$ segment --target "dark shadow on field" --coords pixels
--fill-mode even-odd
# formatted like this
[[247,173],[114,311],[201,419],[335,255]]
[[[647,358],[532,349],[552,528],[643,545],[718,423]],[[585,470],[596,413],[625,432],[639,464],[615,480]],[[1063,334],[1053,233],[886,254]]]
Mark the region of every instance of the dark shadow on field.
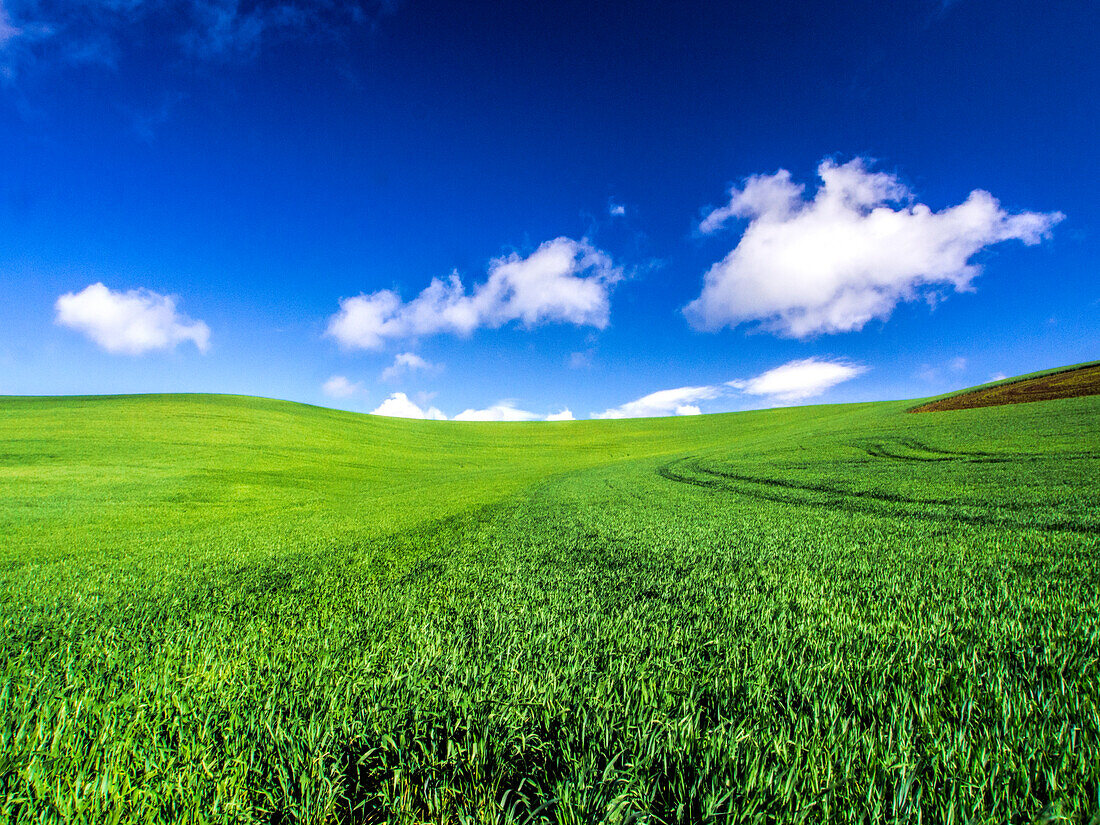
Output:
[[[425,763],[409,770],[408,752],[373,748],[358,756],[351,752],[346,755],[345,794],[335,820],[346,825],[365,825],[390,821],[397,810],[419,822],[441,821],[439,802],[441,789],[447,801],[442,821],[470,821],[457,814],[492,811],[493,821],[510,825],[549,825],[560,820],[555,788],[575,782],[579,754],[590,754],[593,758],[585,773],[599,785],[614,786],[623,780],[617,776],[627,744],[614,754],[579,722],[583,708],[561,708],[546,721],[534,722],[523,734],[531,746],[516,754],[507,738],[492,743],[486,759],[477,765],[476,774],[447,756],[448,743],[461,751],[472,734],[481,733],[458,707],[408,713],[405,723],[408,741],[419,744],[418,755]],[[647,772],[644,822],[699,822],[714,814],[732,811],[741,794],[732,789],[724,802],[707,812],[701,799],[708,777],[696,759],[685,757],[652,765]],[[718,725],[724,709],[722,699],[712,691],[701,697],[697,712],[701,721],[709,728]],[[271,822],[286,825],[292,820],[272,817]],[[684,789],[699,790],[685,800]],[[481,796],[471,795],[471,789],[485,791]],[[593,809],[591,821],[601,821]],[[636,821],[636,814],[621,821]]]
[[[496,811],[496,821],[504,823],[551,823],[557,821],[554,812],[557,802],[548,789],[570,773],[571,761],[564,746],[564,720],[554,716],[548,724],[534,725],[528,734],[533,745],[521,753],[508,752],[509,741],[491,742],[485,760],[477,763],[476,773],[449,755],[451,748],[460,753],[481,731],[466,718],[467,709],[450,707],[407,711],[400,727],[406,733],[399,739],[416,748],[384,747],[349,749],[345,754],[344,793],[335,820],[346,825],[390,822],[395,811],[414,814],[416,821],[438,821],[441,790],[452,813],[473,811],[488,806]],[[491,798],[471,798],[470,789],[482,788]],[[409,756],[414,751],[421,765],[410,765]]]

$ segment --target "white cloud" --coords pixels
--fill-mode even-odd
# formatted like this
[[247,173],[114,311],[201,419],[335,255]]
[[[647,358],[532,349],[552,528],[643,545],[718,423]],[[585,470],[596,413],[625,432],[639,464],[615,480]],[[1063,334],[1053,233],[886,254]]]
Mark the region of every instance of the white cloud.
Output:
[[[455,416],[453,421],[478,421],[499,422],[544,420],[549,421],[560,421],[575,420],[571,411],[567,407],[559,412],[544,417],[516,407],[512,400],[504,400],[484,409],[467,409]],[[416,419],[448,420],[442,411],[435,407],[422,406],[413,401],[403,392],[395,392],[370,414],[383,416]],[[431,398],[422,394],[421,398]]]
[[899,302],[913,300],[939,287],[967,291],[981,268],[969,262],[976,253],[992,244],[1016,238],[1028,245],[1038,244],[1064,216],[1060,213],[1007,213],[990,193],[975,189],[962,204],[936,212],[914,200],[911,192],[892,174],[871,172],[865,159],[858,158],[842,165],[826,160],[817,168],[822,183],[811,199],[804,196],[805,187],[792,181],[788,171],[749,177],[741,188],[733,188],[729,204],[714,210],[703,219],[698,229],[705,234],[716,232],[734,217],[750,219],[736,247],[706,273],[704,290],[683,311],[695,327],[712,330],[754,321],[777,334],[794,337],[859,330],[871,319],[886,319]]
[[340,375],[334,375],[322,384],[322,389],[325,394],[334,398],[347,398],[363,389],[361,382],[352,382],[344,376]]
[[658,391],[604,412],[592,414],[594,418],[605,419],[652,417],[672,415],[700,415],[700,408],[693,403],[702,400],[709,400],[719,397],[723,391],[719,386],[688,386],[679,388]]
[[792,361],[767,371],[751,379],[730,381],[728,385],[749,394],[767,396],[781,402],[796,402],[820,395],[832,387],[861,375],[867,371],[868,367],[839,360],[825,360],[811,357]]
[[377,408],[370,413],[374,415],[403,418],[420,419],[446,420],[446,416],[438,409],[434,407],[423,409],[414,402],[410,400],[404,392],[396,392],[391,395]]
[[1006,380],[1008,377],[1004,372],[998,372],[989,377],[989,382],[996,382]]
[[951,360],[949,364],[950,369],[955,372],[960,372],[965,371],[968,365],[968,360],[964,357],[959,356]]
[[[819,395],[836,385],[867,372],[867,366],[837,359],[808,358],[789,362],[749,379],[730,381],[723,385],[688,386],[654,392],[618,407],[592,414],[592,418],[603,419],[699,415],[703,412],[698,402],[715,400],[732,394],[734,390],[783,402],[795,402]],[[484,409],[468,408],[454,417],[453,421],[571,421],[577,419],[568,407],[544,416],[517,407],[513,400],[504,400]],[[373,414],[412,418],[429,418],[446,420],[446,416],[436,408],[424,409],[409,399],[405,393],[398,392],[391,395]]]
[[192,320],[176,311],[176,297],[161,295],[146,288],[124,292],[111,290],[101,283],[95,283],[76,293],[66,293],[56,300],[56,323],[78,330],[110,353],[138,355],[152,350],[172,349],[181,342],[190,341],[203,353],[209,346],[210,330],[204,322]]
[[809,358],[792,361],[748,379],[730,381],[723,385],[689,386],[655,392],[602,413],[594,413],[592,417],[601,419],[696,415],[703,413],[697,402],[717,399],[730,394],[732,389],[753,395],[765,396],[780,402],[794,402],[817,396],[834,386],[864,373],[868,370],[866,366],[845,361]]
[[431,371],[440,369],[440,365],[433,364],[414,353],[406,352],[397,354],[392,365],[383,370],[381,376],[382,380],[394,380],[406,372],[423,371]]
[[467,409],[454,417],[454,421],[527,421],[536,420],[540,418],[537,414],[516,408],[512,401],[502,401],[497,404],[485,409]]
[[625,216],[626,212],[626,209],[625,205],[611,201],[609,204],[609,215],[614,217]]
[[530,327],[553,322],[605,328],[609,320],[609,291],[623,274],[606,254],[585,242],[562,237],[544,243],[527,258],[514,253],[491,261],[487,279],[468,292],[457,273],[452,273],[446,281],[435,278],[417,297],[406,303],[391,289],[340,300],[340,310],[330,318],[327,333],[347,349],[380,349],[386,341],[442,333],[468,335],[480,327],[497,328],[514,321]]

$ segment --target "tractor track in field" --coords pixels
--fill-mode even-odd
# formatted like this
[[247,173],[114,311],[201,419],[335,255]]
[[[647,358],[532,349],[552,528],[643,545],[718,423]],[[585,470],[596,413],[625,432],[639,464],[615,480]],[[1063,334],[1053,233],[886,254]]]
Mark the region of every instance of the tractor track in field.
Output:
[[[745,474],[703,466],[696,460],[681,459],[658,467],[657,474],[671,481],[777,503],[816,508],[842,509],[846,512],[947,523],[964,523],[982,526],[1040,529],[1096,536],[1097,528],[1091,525],[1064,521],[1043,523],[1025,517],[1046,509],[1040,505],[1008,504],[997,506],[997,515],[983,504],[958,498],[919,498],[868,490],[851,490],[829,484],[815,484]],[[1015,519],[1006,513],[1016,514]]]

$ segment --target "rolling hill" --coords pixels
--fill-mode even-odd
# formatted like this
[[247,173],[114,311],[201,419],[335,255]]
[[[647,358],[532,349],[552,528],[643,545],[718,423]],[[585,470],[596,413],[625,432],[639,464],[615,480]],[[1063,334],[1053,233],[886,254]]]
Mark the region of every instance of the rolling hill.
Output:
[[864,821],[1090,822],[1100,802],[1100,396],[961,410],[947,415],[908,415],[912,402],[832,405],[670,419],[506,424],[404,421],[242,396],[0,398],[0,820],[15,822],[533,822]]

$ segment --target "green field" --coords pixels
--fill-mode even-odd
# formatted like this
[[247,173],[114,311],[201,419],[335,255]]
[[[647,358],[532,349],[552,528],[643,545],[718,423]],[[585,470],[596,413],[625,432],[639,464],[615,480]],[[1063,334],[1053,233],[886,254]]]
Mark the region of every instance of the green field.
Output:
[[240,396],[0,398],[0,820],[7,822],[888,822],[1100,822],[1100,396],[914,415],[908,402],[823,406],[671,419],[505,424],[402,421]]

